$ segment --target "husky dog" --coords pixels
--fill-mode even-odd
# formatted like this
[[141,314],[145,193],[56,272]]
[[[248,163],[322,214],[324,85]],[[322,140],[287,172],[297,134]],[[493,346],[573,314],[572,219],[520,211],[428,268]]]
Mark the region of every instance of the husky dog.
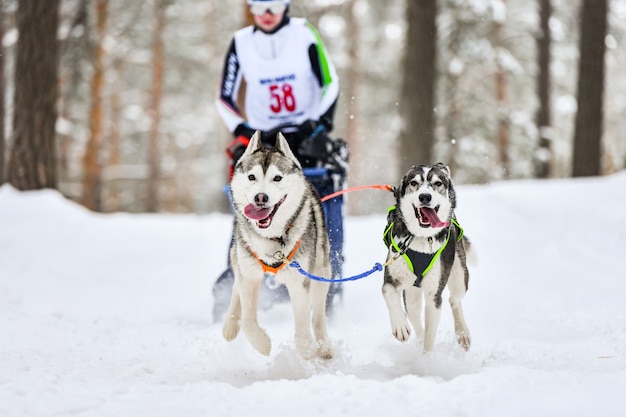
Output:
[[[329,242],[322,206],[319,197],[313,187],[306,179],[299,163],[282,134],[278,134],[275,148],[269,149],[262,144],[260,132],[255,132],[246,150],[235,166],[230,188],[235,211],[234,242],[229,253],[235,279],[230,304],[222,330],[224,338],[229,342],[236,337],[241,327],[251,345],[263,355],[269,355],[271,348],[271,340],[257,322],[257,311],[260,286],[266,272],[274,273],[277,282],[286,284],[294,313],[296,347],[301,357],[310,358],[315,355],[328,359],[334,355],[328,338],[325,307],[329,284],[324,282],[310,280],[286,265],[293,259],[298,261],[303,268],[315,275],[330,277]],[[315,339],[311,335],[311,323]]]
[[[432,350],[440,317],[443,291],[447,284],[450,294],[449,301],[452,309],[457,342],[467,351],[470,347],[470,334],[463,315],[461,300],[468,290],[469,275],[466,263],[466,249],[469,250],[469,244],[455,218],[456,195],[451,179],[450,169],[442,163],[437,164],[413,166],[404,176],[399,187],[394,190],[396,205],[390,209],[384,236],[384,240],[389,249],[382,290],[390,316],[392,334],[403,343],[409,339],[411,330],[407,321],[407,316],[416,334],[418,343],[423,342],[424,353]],[[425,301],[425,333],[421,322],[422,294]],[[400,300],[404,296],[405,313]]]

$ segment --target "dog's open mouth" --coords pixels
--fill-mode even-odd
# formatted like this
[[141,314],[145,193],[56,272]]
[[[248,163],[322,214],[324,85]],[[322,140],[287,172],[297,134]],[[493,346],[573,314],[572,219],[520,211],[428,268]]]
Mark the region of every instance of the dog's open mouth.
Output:
[[256,221],[258,227],[262,229],[268,228],[271,224],[273,218],[275,214],[280,206],[284,202],[286,195],[273,206],[258,206],[252,203],[247,205],[244,209],[244,215],[249,218]]
[[440,220],[437,213],[439,206],[434,207],[436,208],[424,207],[418,207],[414,206],[415,215],[421,227],[425,228],[432,227],[434,228],[445,227],[449,225],[449,222],[444,222]]

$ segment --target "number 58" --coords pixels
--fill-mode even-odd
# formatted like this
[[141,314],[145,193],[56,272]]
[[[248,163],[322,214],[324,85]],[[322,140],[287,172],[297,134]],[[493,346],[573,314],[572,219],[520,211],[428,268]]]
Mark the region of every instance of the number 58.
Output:
[[295,98],[293,94],[292,86],[289,84],[284,84],[281,86],[275,84],[269,85],[270,93],[270,108],[274,113],[278,113],[283,109],[283,105],[287,111],[292,112],[295,110],[296,106]]

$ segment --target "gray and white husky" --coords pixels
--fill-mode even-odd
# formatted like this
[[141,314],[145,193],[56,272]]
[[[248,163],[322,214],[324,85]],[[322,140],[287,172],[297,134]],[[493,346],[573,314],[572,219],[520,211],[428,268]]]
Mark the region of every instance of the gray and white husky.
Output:
[[[260,133],[256,132],[243,155],[236,164],[230,187],[235,212],[234,241],[229,255],[235,279],[230,304],[222,330],[225,339],[231,342],[237,335],[241,327],[251,345],[262,354],[269,355],[271,348],[271,341],[264,329],[260,327],[257,318],[257,311],[260,286],[266,272],[274,273],[276,281],[286,285],[293,309],[294,316],[296,349],[303,358],[310,358],[316,355],[328,359],[334,355],[327,333],[327,323],[325,306],[329,283],[311,280],[287,265],[292,259],[297,260],[303,269],[315,275],[330,277],[329,242],[322,205],[314,188],[306,179],[299,163],[282,134],[278,134],[275,148],[267,148],[261,143]],[[311,333],[312,324],[314,339]]]
[[[389,312],[393,336],[404,343],[410,338],[409,320],[416,334],[418,343],[423,343],[423,351],[428,353],[432,350],[440,317],[443,291],[447,285],[450,295],[449,300],[452,310],[457,341],[467,351],[470,347],[470,334],[464,318],[461,301],[468,289],[469,274],[466,262],[466,252],[469,248],[469,243],[455,217],[456,196],[451,177],[450,168],[442,164],[413,166],[404,176],[398,188],[394,191],[396,204],[389,212],[384,236],[385,242],[389,248],[382,292]],[[422,297],[425,302],[424,332],[421,321]],[[401,301],[404,295],[404,310]]]

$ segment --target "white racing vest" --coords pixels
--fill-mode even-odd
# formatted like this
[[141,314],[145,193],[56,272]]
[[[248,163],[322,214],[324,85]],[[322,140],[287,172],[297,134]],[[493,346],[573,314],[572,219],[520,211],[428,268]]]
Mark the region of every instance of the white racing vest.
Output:
[[[245,113],[248,123],[253,129],[270,130],[283,124],[298,125],[309,119],[317,120],[333,104],[338,94],[338,83],[335,69],[329,60],[316,31],[301,18],[291,18],[289,23],[274,34],[268,35],[250,26],[235,32],[234,39],[236,52],[239,63],[239,72],[233,93],[235,98],[242,78],[246,84],[245,103]],[[325,85],[321,86],[313,71],[308,51],[311,45],[317,45]],[[222,110],[220,112],[231,130],[243,120],[229,111],[227,116]]]

